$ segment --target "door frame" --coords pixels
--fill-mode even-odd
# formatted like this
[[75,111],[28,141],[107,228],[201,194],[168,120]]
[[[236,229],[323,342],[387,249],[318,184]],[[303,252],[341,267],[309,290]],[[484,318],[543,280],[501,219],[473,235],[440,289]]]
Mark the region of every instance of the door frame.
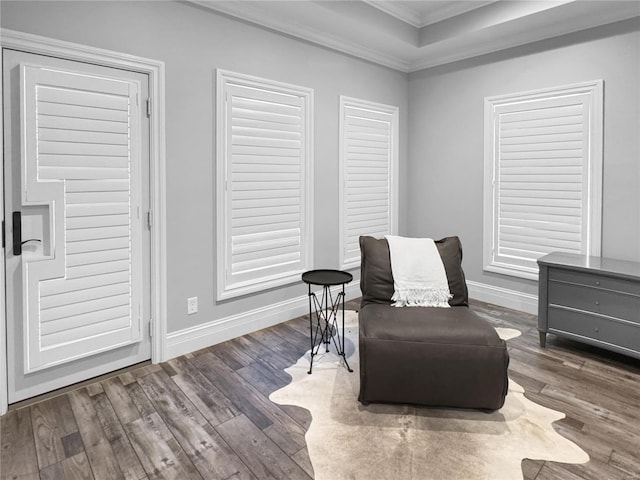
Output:
[[[48,55],[66,60],[77,61],[138,72],[149,75],[149,96],[151,101],[150,124],[150,207],[152,212],[150,229],[151,243],[151,363],[158,363],[166,360],[167,311],[167,299],[166,210],[165,116],[165,67],[164,62],[84,45],[6,29],[0,29],[0,63],[3,63],[3,48],[9,48],[35,54]],[[8,394],[6,302],[4,250],[0,256],[0,415],[6,414],[8,407]],[[3,207],[4,191],[3,182],[0,180],[0,212],[4,212]],[[4,166],[4,135],[0,139]],[[3,114],[0,118],[0,131],[3,131]],[[2,75],[0,75],[0,91],[2,88]]]

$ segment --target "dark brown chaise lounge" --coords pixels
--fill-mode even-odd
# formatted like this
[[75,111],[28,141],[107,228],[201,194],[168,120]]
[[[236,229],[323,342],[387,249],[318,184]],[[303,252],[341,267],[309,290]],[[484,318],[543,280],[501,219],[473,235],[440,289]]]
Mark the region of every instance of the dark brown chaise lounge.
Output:
[[387,240],[360,236],[361,258],[361,280],[362,300],[359,312],[360,402],[366,404],[373,402],[416,404],[430,406],[496,410],[504,404],[508,386],[507,370],[509,358],[505,343],[489,323],[469,309],[467,287],[461,265],[462,251],[458,237],[448,237],[435,242],[442,259],[453,298],[449,302],[452,308],[416,307],[391,307],[394,286]]

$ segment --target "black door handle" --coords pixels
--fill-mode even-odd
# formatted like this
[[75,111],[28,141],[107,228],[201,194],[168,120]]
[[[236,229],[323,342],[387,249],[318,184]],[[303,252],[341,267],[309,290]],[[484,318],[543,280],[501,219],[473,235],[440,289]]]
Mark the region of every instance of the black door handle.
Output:
[[17,211],[13,213],[12,217],[13,235],[13,255],[17,256],[22,254],[21,216],[21,212]]
[[42,243],[42,240],[40,239],[34,238],[30,238],[32,239],[28,239],[21,242],[22,245],[26,245],[24,244],[31,242],[35,242]]

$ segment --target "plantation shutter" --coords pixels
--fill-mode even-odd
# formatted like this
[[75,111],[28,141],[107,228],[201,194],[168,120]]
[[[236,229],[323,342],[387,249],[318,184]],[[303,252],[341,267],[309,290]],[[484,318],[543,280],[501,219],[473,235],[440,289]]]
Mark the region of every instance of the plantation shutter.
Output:
[[340,140],[341,172],[341,268],[353,268],[360,264],[359,236],[364,235],[381,237],[387,234],[395,233],[395,170],[397,162],[397,142],[398,108],[351,98],[341,97],[341,136]]
[[299,274],[309,267],[311,214],[309,181],[311,153],[309,138],[311,92],[250,77],[222,73],[221,85],[222,89],[223,129],[221,136],[224,150],[218,167],[224,179],[219,222],[224,251],[220,259],[225,268],[219,291],[220,298],[238,295],[299,279]]
[[23,65],[22,111],[25,135],[22,161],[23,205],[49,205],[50,238],[42,241],[46,249],[37,255],[23,252],[23,276],[27,321],[25,336],[27,357],[26,370],[31,372],[139,341],[141,337],[140,270],[140,220],[138,84],[132,81],[125,81],[28,65]]
[[491,104],[492,160],[493,173],[492,184],[493,221],[491,262],[537,276],[537,259],[552,251],[580,254],[594,254],[599,248],[599,214],[594,210],[599,209],[600,174],[601,166],[596,166],[600,139],[593,137],[601,135],[599,109],[594,105],[594,89],[590,86],[558,89],[542,94],[500,100]]

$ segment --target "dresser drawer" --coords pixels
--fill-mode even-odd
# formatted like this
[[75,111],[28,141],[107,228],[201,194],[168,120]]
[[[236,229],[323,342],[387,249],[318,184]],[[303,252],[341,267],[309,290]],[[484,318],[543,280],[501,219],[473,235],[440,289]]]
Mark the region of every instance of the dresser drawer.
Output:
[[640,297],[640,283],[636,282],[599,275],[595,275],[584,273],[553,268],[549,268],[549,280],[553,281],[569,283],[620,292],[636,295]]
[[574,334],[640,352],[640,326],[617,321],[580,312],[572,311],[550,306],[548,310],[549,326],[549,331],[553,332]]
[[592,288],[574,284],[554,282],[549,286],[548,301],[551,306],[563,306],[618,318],[630,321],[640,325],[640,297],[599,288]]

